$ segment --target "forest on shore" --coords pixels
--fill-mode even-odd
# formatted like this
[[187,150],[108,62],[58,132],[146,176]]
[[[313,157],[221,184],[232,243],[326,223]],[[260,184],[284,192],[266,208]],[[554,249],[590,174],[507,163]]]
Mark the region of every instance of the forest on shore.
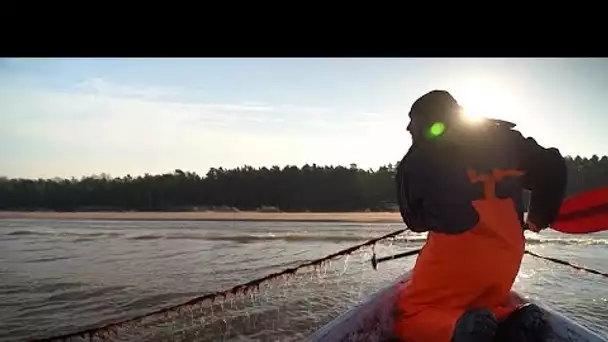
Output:
[[[168,211],[243,210],[303,212],[395,211],[396,197],[394,178],[396,166],[391,164],[380,167],[376,170],[363,170],[355,164],[348,166],[319,166],[314,164],[301,166],[277,166],[256,168],[245,166],[233,169],[211,168],[205,176],[179,170],[159,175],[127,176],[113,178],[105,174],[77,179],[19,179],[0,177],[0,210],[32,211],[37,210],[72,211]],[[608,186],[608,156],[590,158],[576,157],[566,157],[568,169],[568,185],[567,194],[571,195],[602,186]]]

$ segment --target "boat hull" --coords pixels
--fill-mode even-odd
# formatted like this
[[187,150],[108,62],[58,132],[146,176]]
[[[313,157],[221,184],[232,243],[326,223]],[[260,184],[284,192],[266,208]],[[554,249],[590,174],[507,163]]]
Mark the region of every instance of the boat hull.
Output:
[[[396,341],[392,332],[394,305],[399,284],[410,278],[409,272],[393,284],[376,293],[358,305],[339,316],[312,334],[306,341],[313,342],[364,341],[377,342]],[[548,342],[608,342],[597,334],[553,310],[539,302],[527,300],[514,291],[511,291],[511,300],[521,302],[530,302],[537,305],[546,312],[548,320],[551,326],[551,333]]]

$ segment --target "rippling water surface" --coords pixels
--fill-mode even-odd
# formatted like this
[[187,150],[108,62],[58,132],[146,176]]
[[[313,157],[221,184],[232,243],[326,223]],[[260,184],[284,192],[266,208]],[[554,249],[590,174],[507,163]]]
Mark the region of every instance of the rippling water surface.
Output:
[[[199,295],[227,288],[299,263],[324,256],[362,241],[399,229],[401,225],[371,224],[258,222],[153,222],[0,220],[0,341],[21,341],[70,332],[145,313],[159,307],[179,303]],[[300,340],[312,331],[391,281],[411,267],[413,258],[382,263],[375,272],[369,264],[370,253],[365,252],[334,262],[326,268],[311,270],[297,278],[273,283],[253,296],[219,303],[217,308],[207,310],[186,320],[171,318],[156,327],[155,334],[145,335],[146,328],[126,329],[123,340],[234,340],[243,341],[266,340]],[[526,256],[515,286],[521,293],[540,300],[608,338],[608,279]],[[562,235],[553,231],[528,236],[528,248],[539,254],[556,257],[603,271],[608,271],[608,234],[602,233],[585,236]],[[383,256],[420,246],[424,235],[407,235],[394,242],[378,246],[378,255]]]

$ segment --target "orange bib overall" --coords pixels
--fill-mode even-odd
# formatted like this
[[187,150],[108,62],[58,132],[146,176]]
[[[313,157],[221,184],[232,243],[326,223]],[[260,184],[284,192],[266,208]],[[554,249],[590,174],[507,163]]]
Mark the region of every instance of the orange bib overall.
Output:
[[483,182],[485,198],[472,203],[479,216],[479,221],[475,227],[463,233],[455,234],[445,234],[429,231],[427,242],[419,255],[410,280],[403,284],[398,295],[396,316],[394,330],[400,341],[415,342],[450,342],[457,322],[464,312],[473,308],[486,308],[492,311],[499,320],[510,314],[517,307],[508,303],[509,293],[520,267],[525,247],[525,237],[512,199],[497,198],[495,194],[495,182],[506,176],[521,176],[522,172],[514,170],[494,170],[491,175],[481,175],[469,170],[468,175],[472,183]]

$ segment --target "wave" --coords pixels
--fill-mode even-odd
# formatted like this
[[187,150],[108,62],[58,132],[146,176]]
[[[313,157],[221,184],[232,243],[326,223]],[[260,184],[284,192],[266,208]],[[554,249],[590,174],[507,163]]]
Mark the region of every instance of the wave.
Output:
[[608,245],[608,239],[577,239],[571,238],[567,239],[553,238],[530,238],[526,238],[526,243],[534,245],[543,244],[548,244],[571,245]]
[[163,239],[166,237],[163,235],[157,235],[152,234],[148,235],[142,235],[130,236],[126,238],[129,240],[154,240]]
[[[221,241],[243,243],[251,243],[269,241],[304,242],[332,242],[336,243],[343,242],[363,242],[374,238],[377,236],[348,235],[328,234],[308,234],[286,233],[249,234],[233,235],[215,235],[193,234],[181,234],[151,234],[134,236],[128,237],[128,239],[137,240],[156,240],[160,239],[173,240],[196,240]],[[608,239],[586,239],[582,238],[576,239],[571,238],[567,239],[553,238],[533,238],[529,237],[526,239],[527,243],[535,245],[540,244],[577,245],[608,245]],[[395,239],[394,243],[398,244],[409,243],[422,243],[426,241],[426,236],[402,236]]]
[[[220,241],[242,243],[254,243],[268,241],[303,242],[328,242],[339,243],[344,242],[359,243],[375,238],[383,233],[378,233],[378,235],[344,234],[297,232],[278,232],[239,234],[230,235],[226,234],[217,235],[204,233],[185,232],[154,233],[134,235],[129,235],[119,232],[61,232],[30,230],[18,230],[5,234],[16,238],[23,236],[43,236],[66,237],[77,237],[71,242],[84,242],[107,238],[124,237],[128,240],[195,240]],[[535,245],[546,244],[571,245],[608,245],[608,239],[594,238],[569,238],[533,237],[527,236],[526,240],[527,244]],[[397,244],[410,243],[423,243],[426,239],[426,234],[417,234],[415,235],[402,235],[395,238],[393,243]]]
[[18,236],[37,235],[51,235],[53,234],[48,232],[34,231],[25,230],[21,231],[17,231],[11,232],[5,235],[12,236]]
[[26,290],[31,293],[38,293],[42,294],[53,293],[57,291],[64,291],[76,288],[81,288],[86,285],[82,282],[72,281],[59,281],[55,283],[43,284],[36,284],[29,287]]
[[123,233],[111,232],[77,232],[55,231],[31,230],[18,230],[4,234],[7,236],[58,236],[63,236],[70,237],[68,236],[85,237],[91,238],[100,237],[115,237],[123,235]]
[[60,260],[70,259],[70,256],[44,256],[46,257],[42,257],[30,260],[27,260],[24,262],[29,263],[35,263],[50,262]]
[[169,234],[165,235],[159,234],[151,234],[131,236],[126,238],[130,240],[157,240],[161,239],[170,240],[196,240],[221,241],[245,243],[280,240],[297,242],[298,241],[312,241],[347,242],[366,241],[369,237],[353,236],[329,235],[313,235],[291,234],[275,234],[269,233],[267,234],[254,234],[232,235],[214,235],[192,234]]

